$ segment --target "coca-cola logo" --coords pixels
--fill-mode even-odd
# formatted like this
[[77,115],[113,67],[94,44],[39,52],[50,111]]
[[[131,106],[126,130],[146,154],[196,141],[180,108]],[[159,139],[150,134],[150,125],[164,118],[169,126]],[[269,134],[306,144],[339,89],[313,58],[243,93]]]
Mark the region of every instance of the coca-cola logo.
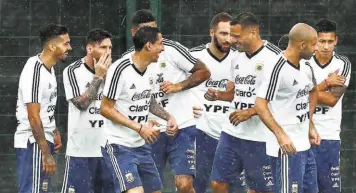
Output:
[[304,89],[300,89],[298,90],[296,98],[299,98],[304,96],[308,96],[309,94],[310,88],[307,84]]
[[210,87],[221,88],[226,88],[226,85],[228,81],[228,79],[216,80],[212,80],[212,78],[209,78],[206,82],[206,87]]
[[256,81],[256,76],[250,75],[245,76],[247,77],[242,77],[238,75],[235,78],[235,84],[247,84],[254,85]]
[[136,101],[138,100],[151,98],[151,90],[149,89],[150,90],[145,90],[140,93],[135,92],[133,96],[132,97],[132,101]]

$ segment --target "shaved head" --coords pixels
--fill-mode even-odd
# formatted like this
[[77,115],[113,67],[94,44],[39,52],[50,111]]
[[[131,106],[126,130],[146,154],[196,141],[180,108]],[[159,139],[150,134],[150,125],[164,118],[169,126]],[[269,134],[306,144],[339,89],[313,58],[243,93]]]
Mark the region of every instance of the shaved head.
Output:
[[311,58],[314,53],[317,49],[316,42],[317,44],[317,34],[316,30],[312,27],[304,23],[299,23],[295,25],[294,25],[290,31],[288,37],[289,35],[289,42],[288,47],[289,47],[294,50],[299,52],[300,57],[307,60]]
[[294,25],[290,31],[289,33],[289,37],[291,41],[299,42],[304,41],[310,41],[315,37],[317,37],[317,33],[315,29],[312,27],[304,23],[299,23],[295,25]]

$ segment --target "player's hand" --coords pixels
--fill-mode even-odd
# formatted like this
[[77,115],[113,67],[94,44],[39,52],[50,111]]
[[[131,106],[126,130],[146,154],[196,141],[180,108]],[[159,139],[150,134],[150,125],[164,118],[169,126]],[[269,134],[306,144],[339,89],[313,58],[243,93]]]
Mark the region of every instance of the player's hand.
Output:
[[175,136],[177,134],[178,130],[178,126],[174,117],[172,116],[170,116],[170,120],[169,118],[167,127],[166,131],[166,134],[170,136]]
[[60,149],[62,146],[61,137],[59,132],[56,128],[56,131],[54,137],[54,152],[57,153],[58,153]]
[[158,126],[156,127],[162,126],[155,120],[148,120],[148,125],[151,127]]
[[244,110],[237,110],[231,113],[229,116],[230,123],[231,123],[236,126],[238,124],[241,122],[248,120],[252,115],[248,109]]
[[283,153],[283,154],[292,155],[296,154],[296,149],[294,145],[288,136],[284,133],[282,134],[281,134],[277,136],[276,136],[281,149]]
[[157,141],[160,133],[160,130],[155,128],[154,128],[148,124],[144,124],[143,126],[142,124],[142,128],[140,132],[139,133],[139,134],[147,143],[152,144]]
[[214,101],[218,100],[219,96],[219,91],[214,89],[208,89],[208,90],[204,95],[205,99],[207,99],[209,101]]
[[345,81],[345,77],[341,76],[337,74],[339,70],[334,71],[336,72],[331,73],[327,79],[326,80],[328,84],[332,87],[339,86],[343,86]]
[[56,165],[55,161],[53,157],[50,153],[45,153],[47,154],[42,154],[42,161],[43,169],[42,171],[46,174],[50,176],[51,176],[55,173],[56,169]]
[[313,121],[310,121],[309,124],[309,138],[311,145],[315,145],[319,146],[321,142],[321,138],[319,134],[316,129],[314,124]]
[[112,62],[111,54],[109,53],[104,53],[97,62],[95,58],[93,58],[94,62],[95,76],[99,77],[100,79],[104,79],[106,75],[108,69]]
[[193,110],[194,118],[199,118],[202,114],[203,109],[202,108],[197,106],[193,106]]
[[165,82],[160,83],[160,91],[161,89],[164,93],[168,94],[169,93],[176,93],[181,91],[181,87],[177,84],[174,84],[168,81],[163,81]]

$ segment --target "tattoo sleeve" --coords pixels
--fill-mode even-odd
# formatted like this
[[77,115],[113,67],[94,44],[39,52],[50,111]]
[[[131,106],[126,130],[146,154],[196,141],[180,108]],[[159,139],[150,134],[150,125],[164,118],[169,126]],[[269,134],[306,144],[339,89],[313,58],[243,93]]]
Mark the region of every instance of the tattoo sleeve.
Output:
[[333,96],[337,99],[341,99],[340,98],[344,93],[346,89],[346,86],[341,86],[337,87],[332,87],[330,91]]
[[95,98],[99,89],[100,86],[103,80],[97,77],[94,77],[89,87],[82,95],[75,98],[71,99],[72,102],[79,110],[84,111],[85,111]]
[[187,79],[179,83],[177,83],[181,86],[181,90],[186,90],[194,87],[197,86],[209,78],[211,74],[209,70],[206,66],[202,61],[198,59],[196,63],[190,72],[192,73]]
[[149,112],[160,118],[164,119],[164,120],[168,121],[170,117],[170,114],[158,103],[157,103],[156,99],[152,96],[151,95],[149,110]]

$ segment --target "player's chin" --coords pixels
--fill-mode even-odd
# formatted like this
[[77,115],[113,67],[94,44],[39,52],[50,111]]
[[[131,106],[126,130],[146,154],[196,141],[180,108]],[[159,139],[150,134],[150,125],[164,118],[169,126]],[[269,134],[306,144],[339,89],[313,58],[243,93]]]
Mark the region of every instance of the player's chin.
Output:
[[67,61],[68,57],[66,54],[62,56],[62,58],[61,56],[59,60],[62,62],[63,62]]

